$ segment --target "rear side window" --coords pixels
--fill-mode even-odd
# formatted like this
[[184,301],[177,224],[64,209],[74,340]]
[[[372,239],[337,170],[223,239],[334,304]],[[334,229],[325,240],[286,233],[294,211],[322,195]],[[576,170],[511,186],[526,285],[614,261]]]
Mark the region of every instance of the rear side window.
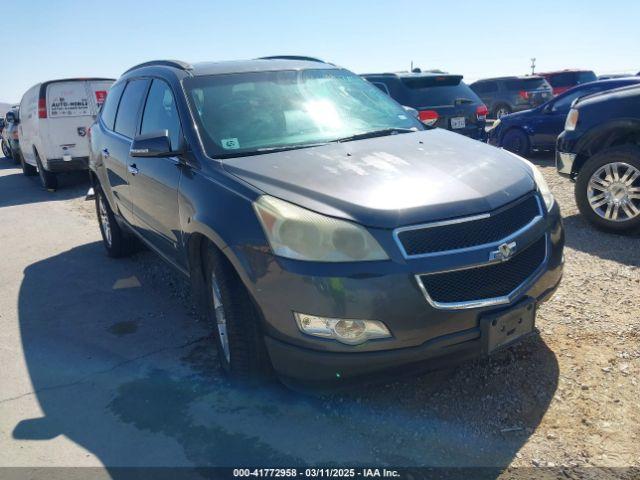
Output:
[[136,134],[137,128],[138,113],[148,86],[149,81],[144,79],[130,81],[127,85],[122,96],[119,106],[115,122],[115,131],[129,138],[133,138]]
[[577,72],[576,75],[577,76],[576,80],[578,84],[588,83],[594,81],[598,80],[594,72],[590,71],[585,71],[587,72]]
[[178,147],[181,133],[181,128],[174,97],[169,85],[163,81],[155,79],[152,83],[147,99],[143,115],[141,131],[142,134],[157,132],[164,130],[168,130],[171,143],[171,149],[174,150]]
[[113,130],[114,128],[115,119],[119,101],[125,86],[127,82],[121,82],[114,85],[109,91],[105,102],[101,111],[101,119],[109,130]]
[[416,108],[431,106],[438,106],[453,105],[457,102],[465,102],[482,103],[476,93],[472,90],[463,82],[461,76],[451,75],[444,76],[432,75],[434,76],[410,77],[402,78],[402,83],[408,88],[406,89],[409,99],[409,106]]
[[505,81],[505,85],[507,90],[534,90],[548,88],[548,84],[544,78],[526,78],[524,79],[514,79]]

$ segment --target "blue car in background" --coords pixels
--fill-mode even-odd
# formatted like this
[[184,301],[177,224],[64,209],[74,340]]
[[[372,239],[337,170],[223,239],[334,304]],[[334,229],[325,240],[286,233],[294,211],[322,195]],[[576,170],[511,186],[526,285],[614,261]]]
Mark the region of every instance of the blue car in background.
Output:
[[488,134],[488,142],[495,146],[501,147],[523,156],[528,155],[532,149],[542,150],[549,149],[554,149],[557,136],[563,131],[566,117],[572,104],[577,98],[604,91],[635,84],[640,84],[640,77],[629,77],[591,82],[579,85],[561,94],[538,107],[504,116],[497,120]]

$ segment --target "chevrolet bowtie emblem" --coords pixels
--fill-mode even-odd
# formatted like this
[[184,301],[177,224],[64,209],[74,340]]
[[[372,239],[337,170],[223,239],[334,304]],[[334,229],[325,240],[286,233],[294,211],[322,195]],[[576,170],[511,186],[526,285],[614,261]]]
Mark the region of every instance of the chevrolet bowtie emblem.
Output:
[[507,260],[513,256],[516,251],[517,245],[515,241],[508,243],[503,243],[499,245],[498,250],[490,252],[490,260],[496,260],[503,261]]

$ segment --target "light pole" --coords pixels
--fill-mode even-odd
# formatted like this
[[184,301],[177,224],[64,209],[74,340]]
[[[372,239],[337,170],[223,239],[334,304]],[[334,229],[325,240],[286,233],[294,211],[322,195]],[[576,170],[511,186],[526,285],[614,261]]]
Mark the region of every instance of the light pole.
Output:
[[536,58],[534,57],[535,58],[531,58],[531,75],[534,75],[535,73],[535,64]]

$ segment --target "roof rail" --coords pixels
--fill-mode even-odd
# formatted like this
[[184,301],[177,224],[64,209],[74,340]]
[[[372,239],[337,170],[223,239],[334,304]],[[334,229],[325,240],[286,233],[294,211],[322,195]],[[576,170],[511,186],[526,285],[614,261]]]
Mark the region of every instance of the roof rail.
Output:
[[193,66],[189,63],[177,60],[153,60],[136,65],[130,68],[123,73],[123,75],[127,73],[136,69],[145,67],[154,66],[166,66],[176,68],[182,70],[192,70]]
[[307,61],[323,63],[328,63],[323,60],[313,57],[306,56],[288,55],[276,55],[272,56],[259,57],[258,59],[273,60],[290,60]]

